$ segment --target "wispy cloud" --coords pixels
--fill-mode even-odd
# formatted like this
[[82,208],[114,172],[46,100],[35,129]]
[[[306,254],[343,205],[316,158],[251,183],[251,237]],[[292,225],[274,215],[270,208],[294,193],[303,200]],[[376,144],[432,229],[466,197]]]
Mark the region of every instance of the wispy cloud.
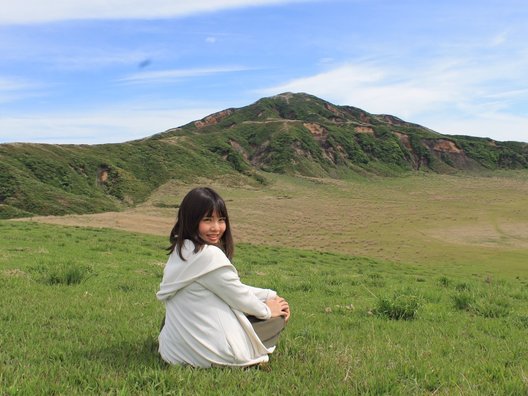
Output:
[[373,63],[349,64],[308,77],[295,79],[280,85],[258,91],[264,94],[269,95],[284,91],[301,92],[307,92],[338,103],[347,104],[352,104],[371,112],[389,112],[404,117],[410,117],[415,114],[445,101],[451,100],[456,93],[449,91],[443,83],[433,87],[432,83],[422,84],[426,76],[422,76],[422,79],[404,77],[399,71]]
[[508,33],[506,32],[501,32],[492,38],[490,44],[493,47],[499,46],[506,42],[507,40]]
[[42,95],[43,84],[40,84],[31,82],[18,78],[8,77],[4,77],[0,76],[0,103],[7,103],[16,101],[25,98],[38,96]]
[[3,91],[11,91],[23,89],[29,88],[30,84],[19,79],[10,78],[6,77],[1,77],[0,75],[0,92]]
[[132,84],[151,83],[155,82],[164,83],[188,78],[225,73],[230,73],[251,70],[251,68],[240,66],[224,66],[222,67],[201,68],[183,69],[175,69],[133,73],[118,80],[118,82]]
[[309,2],[315,0],[201,0],[185,1],[163,0],[108,0],[104,1],[88,0],[55,1],[49,2],[38,0],[26,0],[17,2],[10,2],[4,5],[0,14],[0,24],[27,24],[82,19],[143,19],[181,17],[199,13],[216,11],[226,9],[272,5],[290,3]]
[[443,133],[464,134],[479,136],[487,136],[500,140],[528,140],[528,118],[518,114],[512,107],[512,99],[528,98],[528,80],[523,73],[528,64],[525,58],[519,57],[510,61],[489,57],[484,60],[472,58],[469,54],[465,57],[453,58],[432,58],[421,64],[416,64],[407,68],[401,65],[373,62],[361,62],[347,64],[306,77],[293,79],[284,83],[257,91],[262,94],[271,95],[286,91],[311,93],[337,104],[351,104],[373,113],[386,113],[395,115],[412,122],[417,122]]
[[515,115],[497,112],[486,114],[471,117],[454,115],[450,117],[438,116],[431,114],[423,118],[423,124],[437,131],[447,134],[476,136],[477,137],[488,137],[498,141],[515,141],[528,142],[528,117],[517,116]]
[[94,51],[90,53],[87,51],[78,52],[70,56],[66,56],[59,54],[55,56],[41,57],[39,60],[53,69],[70,71],[77,70],[81,71],[86,70],[101,69],[107,67],[112,67],[118,65],[137,65],[145,59],[158,55],[153,52],[148,53],[140,51],[122,51],[114,50],[114,52],[104,51]]
[[404,117],[412,117],[424,112],[430,112],[448,105],[457,105],[458,109],[467,111],[473,105],[473,111],[477,112],[489,105],[503,100],[502,104],[506,107],[508,97],[527,95],[527,90],[519,87],[527,87],[528,80],[523,73],[528,64],[528,59],[517,58],[505,63],[503,59],[474,59],[469,56],[457,58],[432,58],[422,63],[409,66],[374,62],[362,62],[346,64],[308,77],[294,79],[259,91],[265,94],[273,94],[286,91],[307,92],[341,103],[353,104],[371,112],[387,112]]
[[220,109],[212,107],[204,107],[182,108],[176,110],[163,108],[144,108],[131,106],[130,108],[118,107],[102,110],[86,111],[76,114],[72,113],[34,114],[27,116],[13,116],[0,118],[0,142],[28,142],[58,144],[73,143],[91,144],[104,142],[113,143],[128,141],[147,137],[156,133],[162,132],[168,129],[181,126],[191,121],[199,119]]

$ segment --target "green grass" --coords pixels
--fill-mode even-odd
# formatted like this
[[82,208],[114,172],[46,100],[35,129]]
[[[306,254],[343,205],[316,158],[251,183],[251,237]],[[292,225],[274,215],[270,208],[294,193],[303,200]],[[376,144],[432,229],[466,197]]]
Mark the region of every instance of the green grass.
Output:
[[[202,175],[238,174],[219,157],[190,141],[175,143],[146,140],[114,144],[91,145],[0,144],[0,218],[20,217],[39,214],[52,215],[62,215],[70,213],[92,213],[119,210],[145,200],[155,189],[172,178],[183,180],[192,180]],[[100,179],[102,171],[106,172],[106,178]]]
[[0,219],[41,215],[55,215],[95,213],[125,209],[143,202],[157,189],[171,179],[190,182],[199,177],[216,178],[226,174],[241,181],[255,185],[267,183],[262,172],[319,177],[344,177],[348,174],[363,175],[404,176],[423,170],[445,174],[528,169],[528,144],[519,142],[498,142],[483,138],[440,135],[426,128],[387,116],[374,115],[349,106],[336,106],[310,95],[302,94],[287,94],[263,99],[251,105],[213,116],[204,125],[192,123],[144,139],[116,144],[87,145],[13,144],[0,144]]
[[244,282],[258,286],[275,288],[289,300],[293,314],[267,367],[260,369],[199,369],[166,366],[156,354],[156,338],[164,307],[155,298],[165,260],[165,238],[101,229],[89,229],[0,221],[0,395],[64,394],[263,394],[466,394],[470,395],[495,394],[525,395],[528,391],[528,345],[525,341],[528,328],[528,280],[525,276],[494,278],[477,271],[472,274],[452,268],[405,265],[343,254],[239,244],[234,261]]
[[[270,183],[261,189],[242,186],[220,180],[202,180],[196,185],[212,185],[226,200],[234,228],[236,240],[261,245],[272,245],[310,250],[321,250],[394,261],[404,265],[411,264],[436,270],[441,269],[447,273],[482,274],[493,277],[528,276],[528,212],[525,208],[528,194],[528,172],[496,172],[487,176],[420,174],[395,178],[358,177],[346,180],[306,178],[267,174]],[[134,219],[141,225],[143,213],[159,217],[160,235],[166,235],[177,210],[173,208],[151,210],[147,205],[121,215],[124,222]],[[191,186],[173,183],[160,188],[151,198],[151,202],[162,202],[167,205],[177,205]],[[76,224],[89,224],[91,216],[75,218]],[[108,222],[103,226],[114,227],[113,222]]]

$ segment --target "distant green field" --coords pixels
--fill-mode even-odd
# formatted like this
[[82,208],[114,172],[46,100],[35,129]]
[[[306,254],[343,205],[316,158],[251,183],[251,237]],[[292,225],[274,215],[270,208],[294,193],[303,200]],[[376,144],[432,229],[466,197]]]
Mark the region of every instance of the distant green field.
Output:
[[524,395],[528,393],[528,279],[526,272],[516,275],[505,258],[503,265],[506,276],[491,275],[474,267],[470,272],[463,266],[443,266],[399,263],[336,253],[247,244],[239,244],[234,261],[243,280],[257,286],[274,288],[289,299],[293,315],[268,366],[261,369],[218,369],[208,370],[166,366],[156,355],[156,338],[164,307],[154,298],[165,261],[166,238],[112,230],[0,221],[0,395],[62,394],[66,395],[191,394],[305,394],[406,394]]
[[24,143],[0,144],[0,219],[34,216],[98,213],[129,208],[143,202],[157,189],[172,180],[191,182],[199,178],[217,179],[226,175],[243,183],[259,186],[266,185],[265,172],[294,176],[333,177],[340,179],[362,175],[377,176],[399,176],[429,172],[444,174],[472,174],[506,170],[524,172],[528,169],[528,144],[519,142],[500,142],[485,138],[442,135],[424,127],[387,115],[375,115],[350,106],[337,106],[311,95],[283,93],[238,109],[230,109],[208,116],[201,120],[142,139],[123,143],[92,145],[57,145]]
[[193,185],[175,179],[158,188],[143,204],[127,211],[80,216],[47,216],[33,219],[42,222],[80,226],[105,227],[166,236],[172,227],[179,203],[188,190],[195,185],[211,185],[224,197],[228,206],[236,241],[257,245],[276,246],[347,254],[413,265],[469,275],[512,278],[528,275],[528,210],[526,210],[528,193],[528,173],[524,171],[493,172],[488,175],[441,175],[430,173],[422,173],[390,178],[353,176],[342,179],[294,177],[285,175],[265,174],[268,183],[264,186],[249,185],[228,177],[215,179],[197,179]]

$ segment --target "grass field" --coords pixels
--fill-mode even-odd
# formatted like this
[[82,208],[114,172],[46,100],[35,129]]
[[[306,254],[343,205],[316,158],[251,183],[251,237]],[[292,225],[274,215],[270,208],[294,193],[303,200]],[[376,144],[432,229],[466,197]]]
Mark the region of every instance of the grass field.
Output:
[[[525,341],[528,330],[528,217],[526,213],[527,175],[519,172],[489,177],[474,177],[429,175],[390,179],[345,181],[275,177],[265,189],[217,183],[217,187],[227,201],[238,242],[234,263],[246,283],[275,289],[288,298],[294,314],[267,368],[246,370],[220,369],[208,370],[165,366],[156,355],[156,337],[164,307],[155,299],[165,259],[166,235],[180,199],[190,186],[172,183],[160,188],[145,205],[128,212],[82,217],[49,218],[45,221],[78,224],[74,227],[32,222],[0,221],[0,395],[58,394],[398,394],[501,394],[524,395],[528,393],[528,345]],[[151,234],[103,228],[85,228],[78,225],[102,226],[147,232]]]
[[[213,185],[226,200],[231,217],[236,241],[261,245],[289,247],[348,254],[431,267],[442,267],[449,271],[506,276],[528,275],[528,213],[526,209],[528,193],[528,172],[495,172],[490,177],[428,174],[391,178],[342,180],[298,178],[268,174],[271,181],[268,186],[260,188],[237,184],[231,180],[199,180],[196,185]],[[166,236],[172,227],[179,203],[191,186],[171,181],[156,191],[146,203],[132,210],[80,216],[42,217],[33,220],[50,223],[113,228]]]

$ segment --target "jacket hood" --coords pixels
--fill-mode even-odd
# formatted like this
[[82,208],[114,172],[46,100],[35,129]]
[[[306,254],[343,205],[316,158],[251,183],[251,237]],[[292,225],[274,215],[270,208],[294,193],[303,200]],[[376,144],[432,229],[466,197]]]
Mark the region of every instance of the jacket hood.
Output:
[[200,277],[219,268],[226,266],[230,266],[236,271],[232,264],[222,251],[218,247],[211,245],[205,245],[198,253],[194,253],[195,244],[189,240],[185,240],[182,249],[182,254],[185,260],[181,259],[176,250],[172,252],[164,269],[164,273],[160,288],[156,295],[159,300],[163,301],[169,299],[179,291],[195,281]]

